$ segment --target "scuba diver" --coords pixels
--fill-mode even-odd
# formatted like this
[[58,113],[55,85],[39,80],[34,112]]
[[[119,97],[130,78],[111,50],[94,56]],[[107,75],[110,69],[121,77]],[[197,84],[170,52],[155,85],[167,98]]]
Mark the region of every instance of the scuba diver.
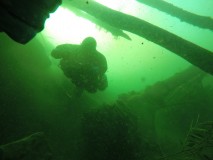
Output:
[[108,85],[107,77],[106,77],[105,73],[107,70],[107,63],[106,59],[103,54],[102,54],[96,50],[96,46],[97,46],[96,40],[92,37],[88,37],[84,39],[80,45],[74,44],[63,44],[56,47],[51,53],[52,57],[57,58],[55,59],[60,59],[60,63],[59,65],[66,77],[68,77],[76,87],[77,91],[77,94],[79,95],[84,91],[82,90],[86,90],[91,93],[95,93],[98,90],[104,90]]

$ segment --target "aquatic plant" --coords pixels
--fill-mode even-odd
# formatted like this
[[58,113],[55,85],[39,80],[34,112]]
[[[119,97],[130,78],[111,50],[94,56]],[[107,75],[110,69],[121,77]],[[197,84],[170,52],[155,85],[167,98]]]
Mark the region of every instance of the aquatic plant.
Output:
[[137,121],[135,117],[131,113],[124,105],[118,104],[113,105],[105,105],[98,109],[89,112],[85,114],[82,120],[82,132],[84,148],[83,151],[83,159],[86,160],[131,160],[136,160],[140,159],[141,155],[140,144],[140,138],[138,130]]
[[169,156],[166,156],[160,159],[169,160],[212,160],[213,158],[213,121],[207,121],[202,123],[198,123],[198,121],[194,124],[196,125],[191,125],[188,134],[184,143],[181,151]]

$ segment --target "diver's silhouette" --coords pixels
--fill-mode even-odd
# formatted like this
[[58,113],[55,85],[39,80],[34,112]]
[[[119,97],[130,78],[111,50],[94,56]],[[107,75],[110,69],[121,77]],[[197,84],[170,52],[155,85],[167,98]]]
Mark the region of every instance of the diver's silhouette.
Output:
[[96,46],[97,46],[96,40],[92,37],[88,37],[84,39],[80,45],[72,44],[63,44],[56,47],[51,53],[52,56],[57,59],[61,59],[60,62],[60,67],[63,71],[66,77],[70,78],[71,80],[75,85],[78,89],[79,91],[86,90],[91,93],[93,93],[97,91],[98,90],[104,90],[108,85],[107,78],[105,74],[107,70],[107,63],[106,59],[103,54],[102,54],[96,50]]

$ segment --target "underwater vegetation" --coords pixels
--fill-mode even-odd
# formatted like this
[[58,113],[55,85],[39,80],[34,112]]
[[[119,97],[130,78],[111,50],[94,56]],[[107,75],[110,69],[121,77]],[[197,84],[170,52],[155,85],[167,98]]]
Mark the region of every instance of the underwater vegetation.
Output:
[[183,147],[181,151],[169,156],[164,157],[161,159],[170,160],[209,160],[213,159],[213,121],[209,121],[201,123],[196,122],[195,125],[190,127],[189,132],[183,145]]
[[145,134],[146,127],[140,126],[137,118],[132,112],[125,104],[121,102],[117,102],[116,104],[110,105],[104,105],[99,108],[85,113],[82,119],[82,137],[83,139],[82,144],[83,148],[82,159],[87,160],[131,160],[146,160],[151,159],[156,160],[160,155],[160,149],[155,141],[152,140],[143,135],[143,131]]
[[127,160],[131,159],[132,160],[136,160],[141,159],[142,154],[140,150],[141,141],[139,132],[137,122],[134,116],[130,114],[130,112],[125,106],[116,104],[114,105],[105,105],[99,109],[93,110],[87,113],[83,116],[82,123],[82,132],[84,151],[84,158],[82,159],[89,160]]

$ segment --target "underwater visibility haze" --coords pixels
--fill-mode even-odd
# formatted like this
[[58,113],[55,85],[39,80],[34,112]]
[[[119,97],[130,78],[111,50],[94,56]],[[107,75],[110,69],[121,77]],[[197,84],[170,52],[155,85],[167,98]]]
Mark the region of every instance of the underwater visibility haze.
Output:
[[[185,1],[169,0],[64,0],[54,13],[46,20],[43,30],[36,35],[32,40],[25,44],[20,44],[12,39],[8,35],[0,31],[0,49],[1,55],[0,68],[0,160],[38,160],[42,159],[65,160],[176,160],[213,160],[213,44],[213,0],[189,0]],[[106,60],[108,69],[103,73],[107,81],[105,88],[90,91],[86,89],[76,93],[77,82],[67,75],[64,68],[74,59],[64,55],[71,52],[72,47],[72,52],[101,53]],[[82,51],[83,42],[88,36],[96,46]],[[90,56],[83,61],[91,64]],[[81,75],[80,70],[76,75]],[[78,67],[79,62],[74,67]]]

